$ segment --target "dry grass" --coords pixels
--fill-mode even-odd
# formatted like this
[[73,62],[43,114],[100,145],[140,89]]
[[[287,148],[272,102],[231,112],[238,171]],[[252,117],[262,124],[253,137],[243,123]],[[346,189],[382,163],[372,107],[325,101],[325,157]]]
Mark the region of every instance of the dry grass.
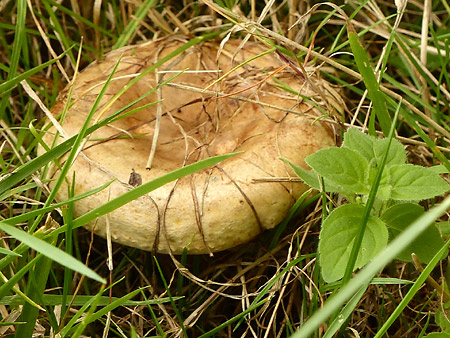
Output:
[[[13,171],[35,155],[36,140],[29,129],[30,123],[40,129],[45,115],[33,93],[41,100],[43,107],[52,107],[58,94],[76,73],[77,55],[82,40],[83,45],[79,68],[83,68],[113,48],[174,34],[195,36],[207,32],[222,31],[221,39],[228,33],[244,38],[250,33],[268,38],[288,51],[296,54],[305,67],[314,67],[345,97],[347,105],[340,122],[343,126],[369,127],[371,111],[361,78],[351,56],[346,36],[346,19],[332,7],[299,0],[275,1],[169,1],[145,1],[151,6],[138,18],[139,11],[135,1],[65,1],[60,4],[49,0],[34,1],[28,2],[23,47],[19,56],[14,56],[12,46],[19,14],[16,1],[0,1],[0,77],[6,80],[14,67],[18,75],[55,57],[73,45],[73,49],[59,61],[28,77],[29,90],[20,85],[0,96],[1,154],[2,176]],[[133,299],[156,299],[162,297],[185,297],[171,303],[121,306],[88,326],[83,334],[94,337],[107,336],[131,336],[148,337],[160,335],[198,337],[246,311],[258,295],[266,302],[247,314],[235,331],[237,321],[218,330],[216,337],[288,337],[318,309],[338,285],[327,285],[321,280],[316,259],[317,242],[323,206],[320,200],[294,217],[275,244],[271,245],[276,230],[266,232],[251,243],[213,256],[176,256],[158,255],[118,245],[113,246],[113,270],[107,268],[106,242],[82,229],[76,232],[73,254],[103,276],[110,276],[110,282],[119,282],[110,289],[110,296],[120,297],[142,287],[150,287]],[[383,70],[382,90],[394,100],[404,99],[404,107],[418,122],[424,135],[438,145],[431,149],[409,120],[402,118],[397,129],[399,140],[407,147],[409,162],[428,166],[447,156],[450,137],[449,116],[449,6],[445,1],[433,1],[431,11],[424,10],[422,2],[407,1],[405,11],[399,16],[393,3],[369,2],[361,9],[359,1],[338,2],[359,32],[366,30],[363,39],[373,65]],[[372,284],[363,296],[342,333],[352,337],[372,337],[395,309],[409,286]],[[424,286],[387,333],[388,337],[415,337],[438,330],[433,316],[444,304],[441,294],[428,285]],[[0,220],[20,214],[43,202],[47,189],[36,174],[20,184],[30,184],[30,188],[13,194],[0,202]],[[382,277],[414,281],[420,273],[411,264],[394,262],[383,271]],[[96,295],[101,285],[74,274],[69,293]],[[63,287],[63,268],[55,265],[46,284],[46,293],[58,294]],[[50,318],[41,311],[35,329],[36,335],[52,335]],[[18,306],[3,304],[0,309],[4,322],[15,322],[20,311]],[[35,255],[31,251],[24,259],[16,261],[2,272],[9,278]],[[445,259],[433,276],[439,284],[444,283],[448,271]],[[393,41],[391,50],[384,50],[392,28],[396,27],[399,37]],[[13,335],[18,325],[0,327],[0,335]],[[12,249],[19,244],[4,235],[3,246]],[[19,289],[26,291],[30,282],[24,279],[17,283]],[[426,31],[421,22],[428,19],[435,31]],[[75,310],[68,309],[62,322],[67,323]],[[64,223],[60,213],[53,212],[54,220]],[[331,202],[337,204],[343,202],[336,196],[331,196]],[[324,324],[315,336],[320,337],[327,328]],[[59,307],[51,307],[56,314]]]

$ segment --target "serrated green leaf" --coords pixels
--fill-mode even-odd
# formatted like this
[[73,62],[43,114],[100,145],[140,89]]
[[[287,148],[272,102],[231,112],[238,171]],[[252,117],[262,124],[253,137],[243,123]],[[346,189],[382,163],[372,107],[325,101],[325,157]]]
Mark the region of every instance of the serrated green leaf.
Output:
[[[354,295],[362,288],[366,288],[376,275],[382,269],[404,249],[411,241],[420,236],[423,231],[450,208],[450,197],[448,197],[439,205],[435,206],[418,219],[396,238],[381,252],[374,258],[346,284],[342,286],[340,290],[327,299],[321,308],[315,311],[307,321],[303,323],[299,329],[290,338],[310,338],[316,330],[334,314],[339,311],[349,300]],[[429,275],[429,271],[435,267],[435,263],[425,266],[423,273],[419,277],[424,276],[423,281]],[[405,299],[403,307],[398,306],[400,315],[404,308],[416,292],[415,291],[410,293],[410,298]],[[418,283],[414,283],[413,288],[416,284],[421,287],[423,283],[421,279]],[[388,318],[385,324],[390,325]],[[399,316],[396,316],[392,318],[394,320]]]
[[[379,185],[377,191],[376,195],[377,199],[384,201],[388,201],[391,197],[391,193],[392,189],[390,182],[390,175],[388,171],[387,170],[383,170]],[[375,180],[379,169],[378,168],[374,166],[370,166],[369,169],[369,174],[368,181],[372,184]]]
[[[379,139],[364,133],[355,128],[349,128],[344,135],[344,139],[343,146],[357,152],[365,158],[369,162],[375,159],[377,165],[379,165],[386,150],[390,139],[385,138]],[[386,166],[401,164],[404,164],[406,160],[406,153],[401,143],[395,139],[392,140],[389,150]]]
[[450,333],[444,332],[435,332],[433,333],[428,334],[430,335],[424,336],[424,338],[450,338]]
[[[397,140],[393,138],[390,145],[388,155],[386,162],[386,166],[399,165],[406,163],[406,153],[402,144]],[[389,138],[384,138],[382,139],[376,139],[373,145],[374,147],[374,153],[377,164],[380,164],[389,143]]]
[[309,156],[305,159],[306,163],[320,175],[330,182],[332,185],[340,187],[340,191],[351,191],[357,194],[368,194],[369,190],[369,187],[366,180],[368,173],[368,161],[356,151],[346,148],[327,148],[319,151]]
[[450,221],[440,221],[442,222],[437,222],[436,225],[443,237],[450,237]]
[[[339,207],[330,213],[330,215],[323,221],[319,241],[319,257],[323,279],[328,283],[341,279],[344,275],[353,244],[364,213],[364,205],[348,204]],[[379,252],[387,245],[388,237],[388,232],[384,222],[374,216],[370,216],[367,223],[366,231],[363,238],[360,252],[356,261],[355,268],[360,268],[366,264]]]
[[418,200],[422,200],[441,195],[447,192],[450,188],[449,184],[437,174],[427,168],[410,164],[405,164],[401,165],[398,165],[388,168],[391,179],[392,192],[391,193],[391,198],[395,200],[411,201]]
[[[290,166],[298,177],[306,184],[312,188],[318,190],[322,189],[319,182],[318,174],[313,170],[307,170],[296,165],[292,163],[285,159],[281,159]],[[325,180],[324,192],[341,192],[340,188],[332,184],[327,180]]]
[[[396,258],[407,262],[412,262],[411,254],[415,253],[423,263],[429,263],[433,257],[442,247],[444,243],[436,226],[431,226],[425,230],[420,237],[414,241],[402,252]],[[424,210],[420,205],[412,203],[401,203],[391,207],[384,212],[381,218],[389,227],[393,238],[397,237],[397,236],[420,216],[426,212]]]
[[362,132],[355,128],[349,128],[344,135],[343,147],[348,148],[357,152],[361,155],[368,161],[369,161],[375,157],[374,151],[374,147],[375,137],[369,135]]
[[317,189],[315,190],[320,190],[320,186],[317,173],[314,172],[314,170],[307,170],[296,165],[285,159],[281,159],[291,167],[296,175],[306,184],[312,188]]
[[431,171],[437,174],[444,174],[449,173],[449,170],[443,165],[434,165],[436,166],[429,167],[427,168]]
[[438,324],[441,329],[445,331],[450,331],[450,323],[448,315],[445,313],[443,311],[442,307],[439,307],[436,312],[435,315],[435,320],[436,324]]

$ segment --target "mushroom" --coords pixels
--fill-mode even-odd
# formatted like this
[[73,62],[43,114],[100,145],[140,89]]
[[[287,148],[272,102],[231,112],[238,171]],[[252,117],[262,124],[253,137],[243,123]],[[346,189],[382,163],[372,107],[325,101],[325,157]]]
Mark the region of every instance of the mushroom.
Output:
[[[66,136],[73,136],[79,131],[103,85],[121,56],[121,60],[97,111],[104,110],[104,117],[118,110],[150,90],[179,71],[186,71],[137,104],[157,103],[95,131],[86,143],[71,168],[72,172],[67,176],[66,184],[71,184],[73,171],[76,175],[75,194],[83,193],[115,179],[107,189],[75,203],[75,216],[81,215],[139,185],[183,166],[211,156],[238,151],[242,152],[215,166],[166,185],[98,219],[87,227],[104,238],[108,221],[112,240],[119,243],[155,252],[180,254],[185,247],[190,254],[211,253],[231,248],[248,241],[266,229],[272,228],[282,221],[297,197],[307,189],[303,183],[293,180],[276,180],[277,177],[292,177],[294,172],[279,158],[284,158],[299,166],[306,168],[304,158],[315,151],[335,144],[333,129],[317,117],[324,114],[317,107],[330,111],[329,102],[341,103],[339,97],[330,86],[313,72],[305,78],[292,70],[276,53],[270,53],[244,64],[227,74],[232,68],[267,50],[266,46],[259,43],[247,42],[243,48],[239,48],[240,41],[231,39],[221,45],[217,42],[203,42],[188,48],[139,80],[105,111],[106,103],[135,76],[185,44],[187,40],[182,37],[169,37],[134,46],[130,46],[107,53],[102,61],[91,64],[79,74],[73,86],[74,103],[70,106],[62,123]],[[51,114],[58,117],[66,104],[68,87],[61,94]],[[55,130],[52,126],[42,139],[48,145],[54,144]],[[67,198],[67,186],[60,189],[56,199],[63,200]],[[59,171],[55,165],[49,175],[54,178]],[[257,182],[259,178],[275,178],[269,182]],[[213,82],[225,74],[224,79]],[[149,156],[153,158],[149,169]],[[60,136],[56,143],[64,141]]]

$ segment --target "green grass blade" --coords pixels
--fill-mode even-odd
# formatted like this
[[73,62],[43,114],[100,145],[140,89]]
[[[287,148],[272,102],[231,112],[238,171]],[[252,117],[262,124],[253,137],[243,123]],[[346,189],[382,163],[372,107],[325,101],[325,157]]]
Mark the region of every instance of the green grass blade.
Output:
[[350,316],[353,312],[357,305],[358,305],[359,301],[364,294],[367,289],[368,283],[367,285],[360,288],[360,289],[350,300],[344,307],[337,317],[336,317],[328,327],[323,338],[332,338],[337,331],[339,331],[343,323],[345,323]]
[[5,224],[14,225],[25,222],[46,213],[53,211],[53,210],[85,198],[90,196],[103,190],[109,186],[113,181],[111,181],[99,187],[82,194],[73,197],[59,203],[56,203],[50,206],[38,209],[19,215],[4,220]]
[[[100,311],[90,313],[85,317],[81,323],[71,329],[75,330],[73,337],[76,337],[83,332],[87,325],[97,320],[111,311],[119,307],[124,305],[128,300],[132,298],[143,290],[144,290],[148,287],[144,287],[135,290],[122,297],[117,299],[104,307]],[[99,306],[101,296],[99,295],[94,298],[96,298],[95,306]],[[64,333],[66,334],[71,332],[66,330]]]
[[67,14],[71,17],[83,23],[87,26],[92,28],[111,38],[115,38],[114,34],[113,34],[107,30],[95,24],[89,20],[64,6],[59,3],[52,0],[45,0],[43,1],[55,7],[62,12],[63,12]]
[[[10,189],[23,180],[28,178],[35,172],[44,166],[51,161],[57,158],[62,156],[71,148],[75,141],[76,137],[75,135],[67,140],[55,147],[50,151],[40,156],[35,158],[28,162],[22,165],[15,171],[4,177],[0,182],[0,193],[2,194]],[[90,128],[89,133],[92,133],[95,129],[101,128],[99,124]]]
[[1,194],[0,195],[0,201],[2,201],[8,198],[11,198],[15,194],[19,195],[27,191],[28,190],[36,188],[36,183],[34,182],[29,183],[24,184],[15,187],[9,191],[4,192]]
[[[35,257],[18,271],[6,282],[4,282],[4,284],[0,286],[0,304],[3,299],[10,291],[25,275],[29,270],[30,268],[34,267],[36,263],[42,256],[39,255]],[[23,304],[23,300],[21,297],[20,300],[22,300],[22,304]]]
[[403,232],[398,236],[365,267],[338,292],[327,300],[322,308],[314,313],[309,320],[302,325],[291,338],[309,338],[313,333],[322,323],[326,322],[331,315],[336,311],[362,287],[371,281],[374,276],[400,253],[426,229],[434,223],[436,219],[440,217],[444,212],[450,208],[450,197],[447,197],[441,204],[431,209],[415,221]]
[[410,113],[403,109],[402,115],[405,119],[415,131],[422,139],[427,145],[437,159],[442,162],[445,167],[450,171],[450,162],[447,158],[439,149],[436,144],[424,131],[416,122],[416,119]]
[[58,248],[24,231],[0,221],[0,229],[25,244],[29,247],[39,252],[43,255],[57,262],[62,265],[80,273],[101,283],[106,283],[105,280],[92,270],[87,267],[82,263]]
[[6,249],[2,247],[0,247],[0,254],[5,255],[14,255],[12,256],[20,257],[21,255],[16,253],[13,251]]
[[424,71],[424,66],[420,65],[418,60],[416,56],[412,54],[408,47],[407,46],[401,34],[399,34],[396,32],[392,32],[393,35],[394,33],[395,39],[396,41],[406,56],[414,67],[414,68],[421,76],[435,93],[438,93],[440,90],[432,80],[428,74]]
[[50,4],[45,1],[43,3],[46,10],[50,18],[50,23],[53,27],[53,28],[56,32],[59,38],[60,42],[63,46],[63,49],[68,51],[68,54],[73,64],[77,63],[76,62],[76,59],[72,52],[70,48],[70,43],[66,34],[57,17],[55,12],[51,6],[50,5]]
[[369,97],[373,104],[373,109],[376,116],[377,117],[384,135],[387,136],[391,126],[391,119],[387,109],[385,97],[381,90],[378,82],[366,54],[366,50],[360,44],[358,36],[350,24],[348,30],[348,39],[358,68],[368,92]]
[[78,326],[74,327],[75,331],[71,336],[73,338],[78,338],[85,329],[89,321],[86,319],[92,316],[92,315],[97,307],[102,293],[104,288],[102,286],[102,289],[96,295],[92,297],[92,302],[90,303],[90,307],[86,314],[86,316],[81,322]]
[[72,47],[61,54],[59,56],[31,69],[28,70],[2,83],[0,83],[0,95],[4,94],[16,86],[22,81],[26,79],[44,69],[51,65],[65,56],[73,47]]
[[[73,230],[71,224],[74,217],[74,203],[72,202],[67,204],[67,208],[63,214],[64,223],[68,224],[67,225],[65,236],[65,251],[68,255],[73,256]],[[65,266],[64,273],[62,294],[63,304],[61,308],[61,313],[66,313],[66,301],[68,296],[71,291],[73,280],[73,271]],[[71,199],[75,194],[76,176],[74,171],[72,178],[69,196]]]
[[[267,293],[275,284],[278,280],[286,274],[291,268],[299,263],[303,260],[307,258],[315,257],[315,253],[310,255],[303,255],[293,260],[287,264],[285,268],[277,275],[273,278],[271,280],[258,294],[258,295],[253,301],[250,306],[250,308],[258,303]],[[243,316],[234,329],[234,331],[237,329],[244,319]]]
[[69,321],[60,332],[61,337],[66,337],[69,332],[73,327],[82,315],[86,313],[86,310],[97,298],[99,303],[101,298],[100,294],[92,296],[91,296],[90,295],[88,299],[86,299],[85,303],[81,305],[81,307],[72,317]]
[[175,313],[179,323],[182,331],[185,338],[189,337],[187,333],[181,313],[177,306],[169,288],[168,285],[156,256],[154,257],[157,268],[165,289],[170,300],[173,309]]
[[[16,74],[19,63],[20,55],[22,50],[26,35],[25,36],[26,13],[27,9],[26,0],[16,0],[17,10],[16,25],[15,29],[13,47],[12,53],[10,61],[9,71],[7,77],[7,82],[14,78]],[[0,101],[0,120],[6,120],[5,115],[6,106],[9,98],[8,96],[3,96]]]
[[[47,256],[38,260],[35,266],[35,268],[29,271],[26,292],[27,297],[37,302],[40,302],[43,293],[47,284],[48,278],[52,263],[52,259]],[[27,323],[19,327],[16,332],[15,337],[21,338],[24,337],[32,337],[39,312],[39,309],[28,302],[23,306],[19,319]],[[49,243],[42,241],[41,242],[45,243],[48,248],[53,248],[56,243],[56,238],[52,238]],[[52,316],[47,310],[47,318],[49,318],[50,323],[53,325]],[[26,236],[32,236],[27,233],[13,227],[10,227],[14,230],[20,231]],[[0,227],[4,231],[8,233],[3,227]],[[14,238],[19,232],[15,233]],[[37,241],[31,240],[35,242]]]
[[113,47],[115,49],[125,46],[136,31],[137,28],[142,20],[147,14],[149,10],[154,4],[156,0],[145,0],[142,4],[137,10],[133,17],[133,18],[119,37]]
[[214,336],[215,333],[218,332],[238,320],[242,320],[247,314],[253,311],[268,301],[268,299],[263,300],[249,306],[249,308],[228,320],[215,328],[201,335],[199,338],[204,338]]
[[[64,304],[62,295],[43,294],[42,299],[42,306],[55,306],[65,304],[66,306],[70,305],[74,306],[82,306],[88,303],[92,300],[93,296],[89,295],[68,295],[68,300]],[[170,299],[167,297],[154,299],[138,301],[130,300],[125,301],[121,306],[138,306],[153,305],[170,302]],[[4,296],[0,301],[0,305],[5,305],[16,306],[23,305],[24,301],[21,297],[15,296]],[[98,302],[98,306],[106,306],[119,299],[118,297],[101,296]],[[184,297],[172,297],[176,300],[182,299]]]

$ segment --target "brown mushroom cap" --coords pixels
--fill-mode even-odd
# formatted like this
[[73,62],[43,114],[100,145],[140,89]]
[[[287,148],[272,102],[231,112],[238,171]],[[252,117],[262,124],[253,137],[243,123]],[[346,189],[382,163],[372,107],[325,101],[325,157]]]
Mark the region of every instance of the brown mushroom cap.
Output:
[[[126,245],[162,253],[181,253],[185,247],[191,255],[224,250],[249,241],[265,229],[273,228],[283,219],[295,200],[306,188],[303,183],[285,182],[255,183],[257,178],[294,176],[292,172],[279,158],[285,158],[297,165],[305,167],[304,158],[317,150],[334,145],[333,133],[329,126],[315,120],[321,113],[303,100],[304,96],[322,99],[327,96],[336,99],[329,86],[314,75],[307,81],[288,68],[276,74],[276,78],[264,79],[284,63],[273,53],[261,57],[241,67],[204,93],[200,91],[236,65],[266,50],[265,46],[249,42],[233,56],[238,49],[240,41],[230,40],[221,48],[217,42],[205,42],[194,46],[165,63],[129,89],[104,113],[103,118],[125,106],[180,70],[189,69],[160,90],[141,101],[137,106],[160,100],[159,103],[115,122],[94,132],[71,168],[76,174],[75,194],[81,194],[116,178],[110,188],[75,203],[75,216],[81,215],[133,188],[132,184],[148,181],[188,164],[211,156],[238,151],[244,152],[213,167],[166,185],[108,214],[112,239]],[[122,59],[101,103],[98,111],[135,76],[185,43],[185,39],[173,37],[125,48],[108,53],[103,61],[92,64],[79,74],[74,85],[73,97],[76,101],[69,109],[62,125],[68,137],[74,135],[79,131],[104,83],[122,53]],[[145,170],[155,129],[155,117],[159,108],[162,114],[160,132],[151,170]],[[106,237],[106,217],[101,217],[88,227],[101,236]],[[66,102],[67,88],[52,111],[55,116],[61,113]],[[48,132],[43,139],[49,146],[54,141],[54,132]],[[61,187],[57,200],[67,199],[67,187]],[[225,93],[234,93],[256,84],[257,85],[236,95],[220,98]],[[290,92],[278,87],[287,86]],[[55,168],[52,177],[59,172]]]

